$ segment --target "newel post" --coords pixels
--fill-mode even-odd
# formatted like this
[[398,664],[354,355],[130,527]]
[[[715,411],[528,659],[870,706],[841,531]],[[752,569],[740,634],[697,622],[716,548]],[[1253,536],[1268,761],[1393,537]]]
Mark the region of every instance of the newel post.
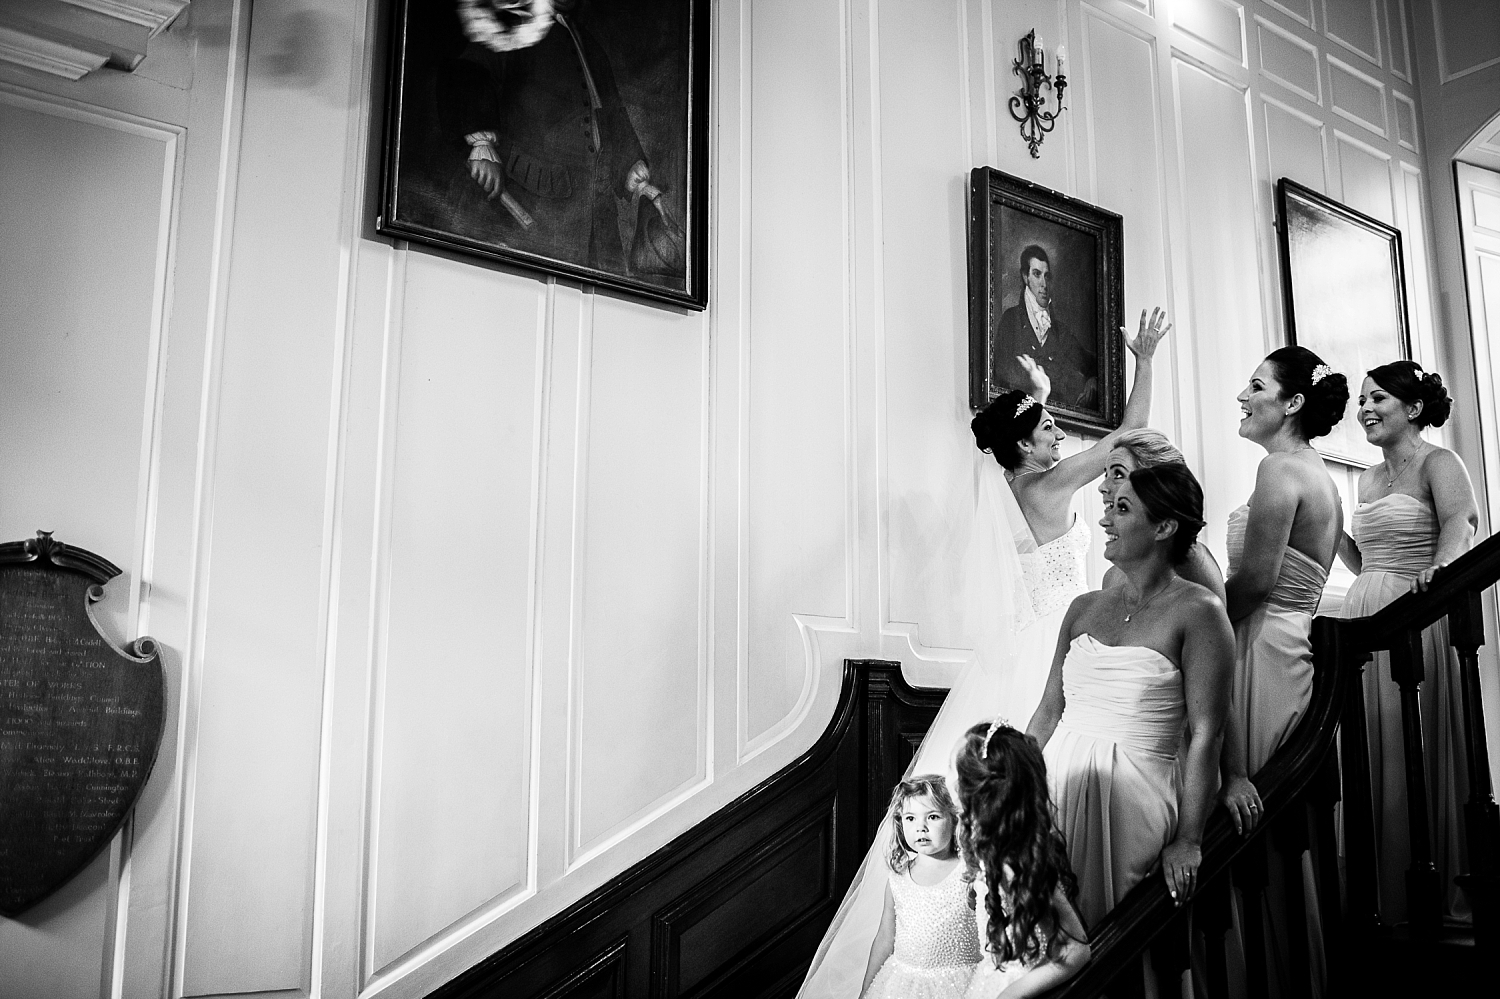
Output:
[[1392,677],[1400,689],[1410,851],[1410,864],[1406,880],[1409,921],[1414,937],[1435,938],[1441,922],[1441,881],[1432,859],[1425,758],[1420,706],[1420,685],[1425,676],[1421,629],[1408,628],[1400,632],[1390,650],[1390,666]]
[[1493,795],[1481,696],[1478,651],[1484,640],[1483,612],[1480,591],[1467,591],[1448,613],[1450,639],[1459,656],[1469,798],[1465,806],[1465,826],[1470,870],[1456,879],[1468,899],[1473,912],[1477,946],[1492,947],[1497,943],[1495,900],[1500,879],[1500,813]]

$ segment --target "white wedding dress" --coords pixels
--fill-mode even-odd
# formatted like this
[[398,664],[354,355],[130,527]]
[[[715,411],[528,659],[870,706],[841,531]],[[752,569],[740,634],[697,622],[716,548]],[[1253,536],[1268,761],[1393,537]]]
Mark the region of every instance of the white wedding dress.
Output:
[[[968,635],[975,644],[975,658],[961,670],[906,774],[944,773],[953,789],[952,749],[970,726],[1002,714],[1013,726],[1024,729],[1039,704],[1051,666],[1061,621],[1073,599],[1086,589],[1086,560],[1091,532],[1080,517],[1064,535],[1038,547],[1000,467],[989,455],[977,453],[975,484],[976,504],[964,574]],[[891,872],[887,864],[892,824],[886,817],[815,956],[797,999],[858,999],[883,908],[885,888]]]

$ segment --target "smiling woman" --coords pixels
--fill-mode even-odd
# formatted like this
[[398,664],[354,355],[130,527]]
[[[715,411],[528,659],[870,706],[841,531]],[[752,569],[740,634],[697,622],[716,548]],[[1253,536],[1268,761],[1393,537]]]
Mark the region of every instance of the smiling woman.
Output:
[[1096,923],[1159,862],[1169,889],[1180,904],[1196,890],[1203,826],[1212,807],[1233,652],[1233,636],[1221,601],[1208,589],[1181,578],[1174,570],[1194,545],[1202,523],[1202,490],[1186,465],[1169,464],[1133,472],[1119,487],[1101,522],[1107,539],[1104,554],[1126,577],[1119,586],[1075,598],[1061,628],[1045,695],[1027,730],[1043,748],[1059,822],[1080,887],[1078,909],[1088,923]]
[[1224,751],[1224,799],[1239,829],[1253,828],[1261,813],[1260,798],[1250,779],[1292,730],[1311,696],[1312,668],[1309,630],[1342,530],[1342,503],[1338,492],[1311,440],[1327,434],[1342,418],[1348,399],[1347,380],[1306,347],[1290,346],[1273,351],[1255,370],[1238,397],[1242,413],[1238,434],[1262,446],[1268,453],[1258,467],[1256,485],[1249,502],[1230,514],[1228,533],[1230,576],[1226,583],[1229,617],[1235,624],[1238,662]]
[[[1456,453],[1423,440],[1422,429],[1445,423],[1452,405],[1440,376],[1410,361],[1397,361],[1371,369],[1362,383],[1357,414],[1367,442],[1381,449],[1384,460],[1361,474],[1351,531],[1341,539],[1339,556],[1357,576],[1341,609],[1341,617],[1369,616],[1414,588],[1425,588],[1435,571],[1469,549],[1477,524],[1477,507],[1466,467]],[[1462,707],[1456,679],[1457,671],[1445,618],[1422,632],[1425,679],[1418,691],[1424,737],[1434,862],[1445,886],[1440,903],[1445,918],[1469,919],[1468,907],[1452,878],[1465,869],[1458,790],[1468,785],[1462,741]],[[1400,693],[1390,671],[1389,654],[1381,652],[1364,674],[1372,789],[1380,839],[1379,907],[1383,919],[1403,921],[1410,915],[1404,876],[1410,859]]]

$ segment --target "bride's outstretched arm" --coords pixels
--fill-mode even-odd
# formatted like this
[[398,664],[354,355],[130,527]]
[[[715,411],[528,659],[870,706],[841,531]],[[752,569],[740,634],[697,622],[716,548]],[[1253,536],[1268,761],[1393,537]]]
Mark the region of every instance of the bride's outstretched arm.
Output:
[[1187,712],[1187,746],[1177,836],[1161,853],[1163,871],[1168,886],[1179,905],[1196,891],[1203,830],[1214,801],[1219,757],[1229,699],[1228,694],[1235,653],[1233,632],[1220,601],[1204,590],[1183,603],[1180,613],[1185,613],[1187,622],[1181,657]]
[[879,928],[873,942],[860,995],[864,995],[880,969],[893,952],[896,925],[893,897],[888,881],[884,895],[884,907]]
[[1151,414],[1154,355],[1158,345],[1172,327],[1164,311],[1158,308],[1148,316],[1143,309],[1138,334],[1132,339],[1123,326],[1120,331],[1128,348],[1136,357],[1135,375],[1120,426],[1080,453],[1064,458],[1051,468],[1035,477],[1037,484],[1028,488],[1045,492],[1049,498],[1065,496],[1070,500],[1076,490],[1104,474],[1109,454],[1118,439],[1126,432],[1146,426]]

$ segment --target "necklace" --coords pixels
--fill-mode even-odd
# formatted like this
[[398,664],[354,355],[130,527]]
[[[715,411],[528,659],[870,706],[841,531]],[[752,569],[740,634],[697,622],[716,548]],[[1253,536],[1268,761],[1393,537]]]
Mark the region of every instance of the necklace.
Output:
[[1142,611],[1153,601],[1164,592],[1172,586],[1174,580],[1169,579],[1168,582],[1149,597],[1143,600],[1131,611],[1124,615],[1124,622],[1129,623],[1134,615]]
[[[1419,441],[1418,445],[1402,464],[1395,474],[1387,476],[1387,488],[1390,489],[1412,461],[1422,450],[1425,445],[1426,441]],[[1387,469],[1389,469],[1389,461],[1387,461]]]

